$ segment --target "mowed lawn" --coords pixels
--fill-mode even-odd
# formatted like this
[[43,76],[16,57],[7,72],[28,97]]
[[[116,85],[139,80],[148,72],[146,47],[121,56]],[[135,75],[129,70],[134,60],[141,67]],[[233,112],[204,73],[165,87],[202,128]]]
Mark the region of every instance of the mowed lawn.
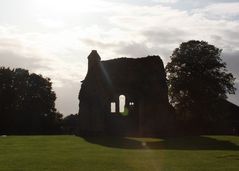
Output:
[[83,138],[75,136],[11,136],[3,137],[0,137],[0,171],[7,171],[11,170],[22,171],[26,171],[30,170],[35,171],[43,170],[72,171],[104,170],[102,171],[113,170],[125,171],[130,170],[142,170],[151,171],[155,170],[166,171],[220,171],[239,171],[239,137],[233,136],[210,136],[184,137],[160,139],[156,138],[113,138],[111,137]]

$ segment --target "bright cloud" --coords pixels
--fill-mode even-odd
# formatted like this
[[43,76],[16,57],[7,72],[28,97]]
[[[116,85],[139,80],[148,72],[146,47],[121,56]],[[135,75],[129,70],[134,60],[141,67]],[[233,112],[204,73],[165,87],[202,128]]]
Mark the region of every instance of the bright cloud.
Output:
[[173,3],[175,3],[179,1],[177,0],[152,0],[153,2],[162,3],[168,4]]

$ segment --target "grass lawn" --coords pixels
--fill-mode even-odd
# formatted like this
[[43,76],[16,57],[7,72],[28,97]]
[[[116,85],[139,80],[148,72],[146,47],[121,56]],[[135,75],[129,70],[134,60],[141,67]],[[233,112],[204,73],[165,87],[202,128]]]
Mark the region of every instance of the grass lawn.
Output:
[[155,170],[166,171],[220,171],[239,171],[239,137],[231,136],[213,136],[185,137],[164,139],[152,138],[112,138],[107,137],[97,138],[84,138],[73,136],[8,136],[6,137],[0,137],[0,171],[7,171],[11,170],[23,171],[33,170],[31,171],[46,170],[69,171],[80,170],[84,171],[93,170],[118,170],[122,171],[133,170],[144,170],[151,171]]

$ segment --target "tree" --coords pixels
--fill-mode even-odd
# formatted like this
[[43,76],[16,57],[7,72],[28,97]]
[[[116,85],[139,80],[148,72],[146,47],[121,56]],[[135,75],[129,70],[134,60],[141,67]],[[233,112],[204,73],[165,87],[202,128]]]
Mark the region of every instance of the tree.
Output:
[[193,127],[197,129],[201,128],[206,130],[213,121],[222,119],[224,117],[222,112],[220,110],[219,101],[227,99],[227,93],[233,94],[235,93],[234,82],[235,79],[232,74],[227,72],[226,65],[221,58],[221,54],[222,50],[204,41],[198,41],[192,40],[187,42],[182,43],[179,48],[175,49],[171,57],[171,62],[167,63],[166,69],[168,78],[170,102],[175,108],[178,115],[178,119],[186,123],[190,123]]
[[14,99],[14,93],[12,87],[13,71],[8,68],[2,68],[1,66],[0,71],[0,135],[2,131],[3,132],[6,132],[6,130],[11,128],[12,126],[13,128],[12,114],[11,110],[12,111]]
[[55,103],[56,97],[55,93],[52,89],[52,84],[49,78],[45,78],[39,75],[33,73],[29,74],[28,70],[18,68],[11,70],[11,69],[2,67],[0,70],[0,133],[10,134],[25,134],[48,133],[55,133],[60,126],[60,122],[62,115],[57,112],[55,108]]
[[62,120],[62,124],[64,131],[64,133],[72,134],[76,134],[78,130],[79,124],[79,115],[77,114],[72,114],[67,116]]

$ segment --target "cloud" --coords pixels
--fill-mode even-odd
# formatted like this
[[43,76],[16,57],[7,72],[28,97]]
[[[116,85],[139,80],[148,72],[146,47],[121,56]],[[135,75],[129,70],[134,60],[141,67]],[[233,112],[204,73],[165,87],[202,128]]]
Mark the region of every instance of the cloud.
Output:
[[78,99],[79,91],[81,87],[81,83],[79,81],[78,83],[74,82],[73,83],[68,81],[67,79],[64,85],[64,86],[59,87],[55,87],[54,89],[57,93],[57,97],[56,106],[63,114],[74,114],[78,113],[78,109],[79,103]]
[[146,56],[150,54],[149,48],[144,44],[142,43],[130,42],[126,44],[120,44],[116,50],[117,53],[123,55],[121,56],[134,57],[141,57]]
[[235,85],[236,89],[237,87],[237,91],[236,91],[234,96],[233,94],[228,96],[228,100],[233,103],[239,106],[239,81],[237,81]]
[[95,49],[100,49],[113,50],[114,52],[114,56],[108,57],[110,58],[125,57],[123,56],[132,57],[138,57],[147,56],[150,52],[148,47],[142,43],[130,42],[123,42],[123,41],[115,43],[113,42],[108,42],[108,43],[97,40],[86,39],[82,41],[89,46],[95,47]]
[[15,68],[24,68],[32,70],[37,68],[40,69],[48,70],[49,68],[48,66],[41,64],[41,59],[33,57],[26,57],[20,54],[12,52],[13,51],[4,50],[0,50],[0,60],[1,66]]
[[236,78],[235,82],[235,86],[237,90],[236,89],[235,95],[231,94],[233,95],[228,95],[229,98],[228,99],[235,104],[239,105],[239,66],[238,68],[239,64],[239,50],[237,51],[227,51],[223,52],[223,61],[226,62],[227,66],[228,72],[232,73],[235,78]]
[[118,46],[120,45],[108,42],[104,42],[99,40],[85,39],[80,40],[87,45],[93,47],[100,48],[98,49],[103,49],[107,48],[108,49],[113,48]]
[[13,36],[10,32],[8,33],[4,32],[0,32],[0,62],[1,66],[16,68],[20,67],[22,68],[26,68],[32,70],[39,69],[46,70],[50,70],[49,66],[44,63],[43,59],[39,56],[38,52],[33,49],[35,48],[31,48],[24,45],[23,41],[18,38]]
[[223,55],[223,59],[226,63],[227,65],[228,71],[233,73],[233,74],[238,80],[239,83],[239,66],[238,68],[239,64],[239,51],[234,51],[232,52],[224,52]]
[[170,4],[178,2],[180,0],[152,0],[153,2],[166,4]]
[[227,3],[229,2],[226,2],[222,3],[218,3],[212,4],[208,6],[205,7],[205,8],[193,10],[198,13],[199,13],[204,16],[208,18],[215,19],[228,19],[232,20],[235,19],[239,19],[239,2],[235,2]]
[[168,28],[162,27],[164,28],[160,28],[147,30],[143,33],[147,38],[147,41],[154,43],[171,44],[172,42],[179,41],[183,41],[185,36],[189,35],[183,29],[181,30],[174,27],[170,28]]

